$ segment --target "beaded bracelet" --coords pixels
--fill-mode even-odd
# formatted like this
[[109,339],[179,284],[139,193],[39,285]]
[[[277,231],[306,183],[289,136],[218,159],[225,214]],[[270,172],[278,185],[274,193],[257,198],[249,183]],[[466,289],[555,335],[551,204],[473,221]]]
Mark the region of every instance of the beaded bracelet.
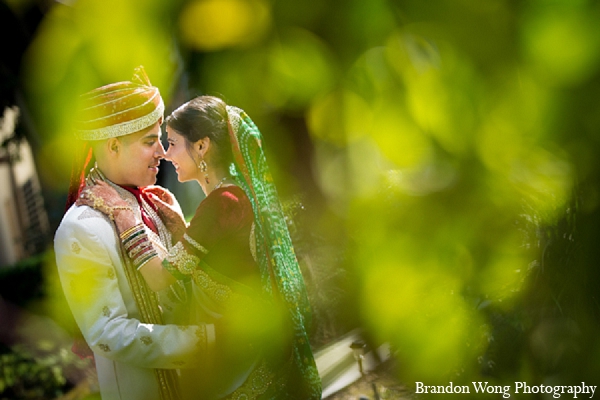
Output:
[[133,212],[133,211],[132,207],[128,206],[114,206],[110,208],[110,216],[109,216],[111,220],[114,220],[114,211],[117,210],[129,211]]
[[154,248],[145,231],[145,228],[143,224],[138,224],[124,231],[120,236],[123,245],[128,256],[134,265],[134,267],[138,270],[153,258],[157,256],[157,253]]

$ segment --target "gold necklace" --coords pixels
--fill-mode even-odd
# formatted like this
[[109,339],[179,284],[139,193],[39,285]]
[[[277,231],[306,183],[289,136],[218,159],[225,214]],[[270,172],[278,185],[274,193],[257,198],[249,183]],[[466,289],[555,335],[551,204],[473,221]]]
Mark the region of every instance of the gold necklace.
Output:
[[219,188],[224,184],[227,179],[227,177],[225,177],[216,185],[215,186],[211,191],[211,192]]

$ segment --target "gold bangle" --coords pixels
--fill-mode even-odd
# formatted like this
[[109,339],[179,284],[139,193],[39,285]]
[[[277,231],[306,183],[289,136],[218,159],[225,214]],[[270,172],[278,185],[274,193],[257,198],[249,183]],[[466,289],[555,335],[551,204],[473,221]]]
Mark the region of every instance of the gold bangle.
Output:
[[143,224],[140,223],[140,224],[135,225],[121,233],[120,236],[121,240],[124,241],[129,238],[129,236],[139,230],[139,231],[143,231],[144,229]]

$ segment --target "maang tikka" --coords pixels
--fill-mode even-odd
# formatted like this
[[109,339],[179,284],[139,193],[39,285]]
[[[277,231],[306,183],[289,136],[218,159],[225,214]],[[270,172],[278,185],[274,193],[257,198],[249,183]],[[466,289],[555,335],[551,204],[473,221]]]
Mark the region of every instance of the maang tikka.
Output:
[[204,173],[205,177],[206,184],[210,184],[209,179],[207,171],[208,167],[207,168],[207,163],[203,160],[201,160],[198,166],[199,170]]

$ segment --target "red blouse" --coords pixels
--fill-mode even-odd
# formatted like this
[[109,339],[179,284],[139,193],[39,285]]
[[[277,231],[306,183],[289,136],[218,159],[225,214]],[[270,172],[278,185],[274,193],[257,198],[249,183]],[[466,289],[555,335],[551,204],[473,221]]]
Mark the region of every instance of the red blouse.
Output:
[[[182,242],[187,252],[203,260],[214,270],[234,280],[256,287],[260,284],[260,274],[258,266],[252,255],[250,248],[251,230],[254,219],[251,203],[242,188],[234,185],[230,185],[213,190],[199,205],[190,223]],[[204,248],[207,252],[200,250],[198,245]]]

